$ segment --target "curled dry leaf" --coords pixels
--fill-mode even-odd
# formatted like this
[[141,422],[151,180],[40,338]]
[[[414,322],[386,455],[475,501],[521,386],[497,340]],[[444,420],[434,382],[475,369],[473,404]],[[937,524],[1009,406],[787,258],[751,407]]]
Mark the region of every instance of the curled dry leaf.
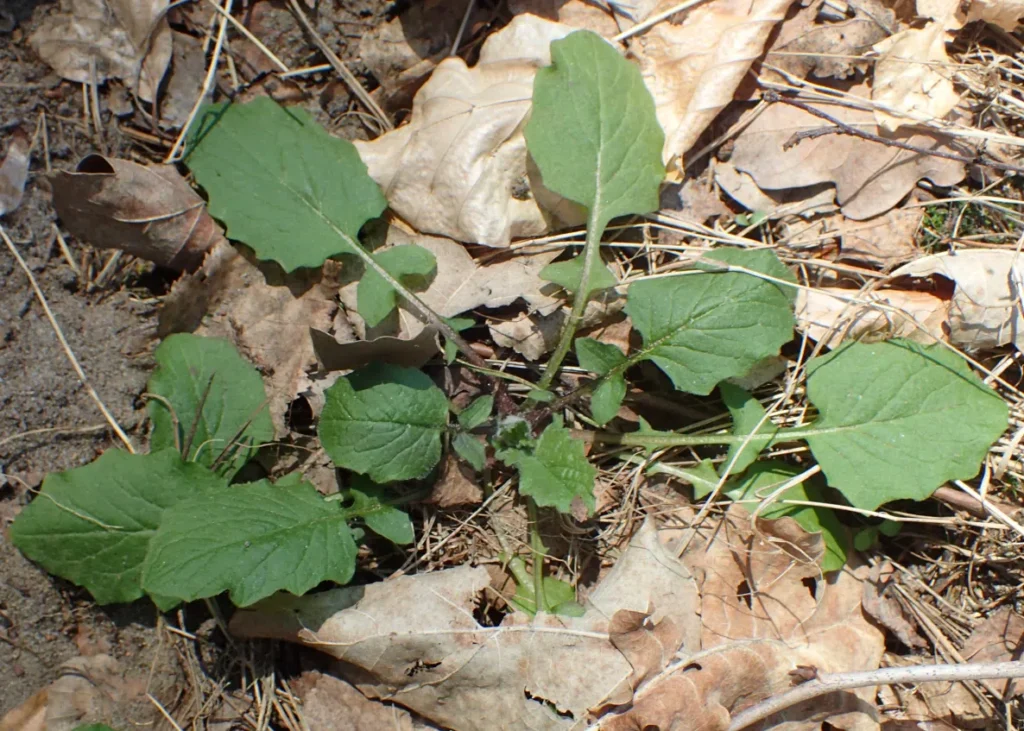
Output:
[[[645,81],[655,100],[657,116],[666,136],[663,156],[667,162],[685,153],[719,112],[732,101],[736,90],[752,64],[763,52],[766,40],[777,23],[783,19],[793,0],[764,0],[752,3],[744,0],[713,0],[686,11],[681,22],[664,22],[657,24],[639,39],[641,67]],[[678,4],[673,0],[662,0],[654,10],[654,14]]]
[[[770,106],[738,135],[730,162],[738,169],[751,175],[761,189],[773,191],[830,183],[836,186],[836,196],[845,217],[861,220],[880,215],[894,206],[925,177],[940,186],[954,185],[965,177],[965,166],[960,162],[891,147],[882,143],[842,134],[828,134],[798,141],[787,147],[796,133],[829,128],[827,122],[799,108],[781,102]],[[967,154],[968,150],[955,143],[940,139],[922,130],[911,132],[900,130],[892,138],[922,149]],[[849,125],[870,132],[875,130],[872,112],[843,105],[814,102],[821,110]],[[863,97],[868,90],[863,85],[850,89],[850,94]]]
[[893,277],[903,276],[920,277],[939,275],[952,281],[956,287],[949,308],[948,322],[949,340],[952,344],[974,350],[998,347],[1012,342],[1019,348],[1024,347],[1024,318],[1019,304],[1024,286],[1024,262],[1016,252],[1001,250],[971,250],[950,254],[939,254],[922,258],[901,267],[892,273]]
[[269,276],[247,260],[225,241],[216,246],[195,274],[185,276],[176,283],[165,300],[161,315],[160,336],[183,331],[224,338],[233,343],[263,374],[268,398],[267,407],[279,438],[288,432],[284,419],[287,408],[296,397],[307,372],[316,362],[310,329],[329,327],[336,307],[332,295],[336,286],[329,281],[329,276],[304,282],[299,274],[281,278]]
[[[782,24],[766,55],[767,64],[804,79],[809,75],[819,78],[845,79],[857,72],[866,72],[872,61],[863,57],[896,26],[895,13],[877,0],[863,0],[847,6],[853,17],[832,20],[823,12],[824,8],[817,3],[807,3]],[[765,70],[769,79],[782,81],[773,71]]]
[[834,187],[826,183],[803,187],[778,190],[761,190],[751,176],[738,170],[730,162],[720,162],[715,165],[715,182],[727,195],[749,211],[765,216],[769,219],[783,219],[793,217],[807,218],[836,210]]
[[[519,613],[509,615],[499,627],[483,627],[473,618],[474,605],[491,580],[485,568],[462,567],[297,598],[279,597],[253,609],[240,610],[232,620],[232,631],[239,636],[275,637],[299,642],[345,660],[347,667],[356,667],[354,682],[368,696],[401,704],[440,726],[465,730],[533,729],[551,731],[573,728],[586,718],[589,710],[629,701],[634,683],[651,663],[662,662],[662,647],[697,649],[686,643],[697,625],[695,583],[685,568],[661,546],[656,530],[649,524],[635,536],[619,562],[589,598],[586,615],[575,618],[543,614],[535,618]],[[610,630],[613,626],[636,666],[611,642]],[[621,609],[645,615],[639,622],[634,615],[615,616]]]
[[15,210],[21,203],[27,179],[30,160],[30,139],[26,132],[20,127],[15,127],[8,141],[6,156],[0,166],[0,217]]
[[46,17],[29,40],[42,59],[64,78],[80,83],[102,83],[109,78],[120,78],[145,101],[152,102],[172,56],[172,33],[165,17],[169,0],[61,0],[61,12]]
[[142,165],[126,160],[95,155],[84,157],[73,172],[58,172],[52,176],[54,203],[57,213],[68,230],[79,239],[99,248],[117,248],[171,269],[190,270],[200,265],[207,251],[224,239],[221,229],[207,212],[204,200],[197,195],[173,165]]
[[895,338],[904,338],[925,344],[949,340],[944,328],[949,316],[950,301],[926,292],[895,290],[883,290],[872,292],[859,292],[847,289],[825,287],[799,290],[796,306],[797,327],[809,337],[829,348],[836,348],[842,341],[851,340],[874,342]]
[[[510,319],[502,320],[495,318],[488,322],[490,333],[496,344],[503,347],[510,347],[529,360],[537,361],[546,353],[554,349],[568,315],[569,307],[545,307],[532,312],[520,313]],[[621,312],[625,308],[626,298],[613,288],[596,293],[588,302],[581,321],[581,328],[598,326]]]
[[550,226],[577,224],[585,220],[580,209],[542,187],[538,170],[529,164],[523,128],[531,106],[533,80],[537,69],[550,63],[550,43],[575,29],[525,14],[488,38],[482,48],[478,64],[471,69],[458,57],[444,59],[415,97],[409,124],[369,142],[354,142],[373,179],[382,187],[392,209],[419,231],[495,247],[506,247],[513,238],[544,234]]
[[875,49],[880,55],[875,67],[872,100],[881,106],[873,111],[877,125],[892,133],[904,125],[945,118],[961,99],[954,89],[951,80],[953,65],[946,52],[947,33],[941,22],[931,22],[923,28],[905,30],[876,44]]

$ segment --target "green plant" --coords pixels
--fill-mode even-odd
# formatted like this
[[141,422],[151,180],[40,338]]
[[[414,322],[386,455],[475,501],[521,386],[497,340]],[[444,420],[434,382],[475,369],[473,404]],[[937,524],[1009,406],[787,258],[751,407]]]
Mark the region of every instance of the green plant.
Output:
[[[854,507],[870,509],[893,499],[923,499],[945,480],[970,478],[1007,423],[1007,408],[954,351],[902,341],[846,344],[805,364],[806,391],[814,419],[799,427],[775,425],[757,399],[728,380],[743,376],[794,338],[795,277],[769,249],[719,249],[706,254],[688,271],[639,279],[628,286],[626,310],[642,342],[630,354],[576,333],[588,300],[598,289],[621,285],[601,262],[602,235],[611,218],[657,209],[663,137],[638,72],[605,41],[585,31],[552,43],[553,65],[538,74],[526,141],[548,187],[588,210],[586,242],[579,257],[549,266],[543,275],[573,295],[572,308],[557,346],[529,397],[516,405],[458,333],[474,323],[467,318],[440,319],[414,293],[428,282],[438,264],[426,249],[407,245],[375,253],[358,243],[359,228],[385,210],[384,198],[349,143],[332,138],[300,112],[282,109],[268,99],[207,108],[191,133],[187,163],[231,236],[290,271],[343,255],[365,268],[357,293],[359,311],[369,323],[378,322],[403,301],[444,334],[446,364],[459,352],[491,381],[495,390],[452,416],[448,396],[421,370],[382,364],[348,373],[328,389],[317,435],[334,464],[357,477],[339,499],[323,497],[299,475],[232,486],[232,478],[272,432],[260,376],[224,342],[187,335],[169,337],[156,353],[160,366],[150,382],[153,452],[142,456],[110,451],[90,465],[53,476],[10,528],[13,542],[49,570],[84,586],[101,602],[129,601],[147,594],[161,607],[229,591],[235,604],[247,605],[281,589],[300,594],[322,581],[349,582],[364,527],[400,545],[414,540],[410,519],[387,500],[387,484],[430,476],[448,445],[475,469],[515,470],[531,522],[532,572],[518,556],[507,559],[519,587],[513,603],[525,611],[576,612],[568,585],[543,575],[546,551],[537,528],[539,510],[552,509],[583,519],[594,513],[596,469],[586,455],[584,442],[563,422],[563,410],[588,398],[593,422],[603,426],[619,413],[631,367],[649,360],[682,392],[703,396],[718,390],[732,418],[731,428],[710,433],[592,431],[589,440],[639,448],[720,445],[728,450],[719,472],[707,461],[672,473],[692,483],[697,499],[715,494],[747,504],[773,498],[758,508],[762,518],[791,517],[826,541],[825,571],[843,566],[849,535],[825,502],[817,472]],[[764,448],[784,442],[805,442],[817,465],[800,470],[778,461],[756,461]],[[567,394],[558,377],[571,351],[593,379]]]

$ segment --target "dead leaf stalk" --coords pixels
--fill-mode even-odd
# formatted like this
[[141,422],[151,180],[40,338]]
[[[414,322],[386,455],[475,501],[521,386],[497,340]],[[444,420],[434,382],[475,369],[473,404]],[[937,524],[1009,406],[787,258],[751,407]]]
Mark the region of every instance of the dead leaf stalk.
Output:
[[1024,661],[1012,662],[949,664],[936,664],[911,667],[893,667],[867,671],[825,674],[781,694],[767,699],[733,716],[728,731],[739,731],[796,704],[834,692],[872,686],[908,683],[939,682],[960,682],[972,680],[1024,678]]

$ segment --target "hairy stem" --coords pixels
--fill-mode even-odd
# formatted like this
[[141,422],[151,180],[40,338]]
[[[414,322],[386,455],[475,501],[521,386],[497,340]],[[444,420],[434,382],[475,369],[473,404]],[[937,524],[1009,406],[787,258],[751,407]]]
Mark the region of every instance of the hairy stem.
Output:
[[571,348],[575,334],[582,320],[590,294],[590,283],[595,266],[600,260],[600,244],[606,224],[598,221],[596,210],[591,210],[587,225],[587,234],[583,252],[583,265],[579,285],[574,295],[573,305],[569,316],[562,330],[558,344],[547,364],[542,378],[537,387],[542,390],[548,389],[554,380],[564,359]]
[[728,731],[739,731],[789,707],[831,692],[878,685],[947,681],[956,681],[1015,678],[1024,677],[1024,661],[1004,662],[924,665],[909,667],[893,667],[867,671],[825,674],[785,692],[767,699],[733,716]]

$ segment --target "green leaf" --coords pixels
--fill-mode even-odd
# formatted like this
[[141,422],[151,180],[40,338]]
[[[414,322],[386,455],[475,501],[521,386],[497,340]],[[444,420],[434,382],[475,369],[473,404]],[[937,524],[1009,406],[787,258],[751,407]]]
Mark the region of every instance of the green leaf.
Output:
[[856,551],[863,552],[871,548],[877,543],[879,532],[878,528],[874,526],[870,526],[860,529],[854,536],[853,544]]
[[727,382],[719,383],[719,389],[723,400],[733,419],[732,435],[746,437],[751,434],[766,435],[766,438],[752,438],[748,444],[736,443],[730,445],[725,462],[721,466],[720,473],[725,474],[726,468],[732,465],[729,474],[740,474],[756,460],[759,453],[768,444],[770,437],[777,429],[769,419],[765,418],[767,413],[758,400],[745,390]]
[[379,535],[398,545],[412,544],[416,537],[409,515],[388,502],[385,490],[368,479],[360,476],[355,479],[349,491],[354,500],[353,505],[347,511],[350,516],[362,518],[367,527]]
[[266,408],[266,396],[262,378],[256,369],[239,355],[227,340],[182,333],[168,336],[154,352],[158,367],[149,380],[148,392],[163,398],[148,400],[148,410],[152,421],[151,450],[156,451],[171,447],[188,448],[184,459],[210,467],[226,448],[231,449],[217,470],[230,478],[255,453],[259,446],[274,436],[273,424]]
[[720,481],[720,477],[716,471],[711,460],[705,459],[693,466],[688,468],[672,467],[671,474],[685,480],[689,481],[693,488],[695,500],[699,500],[711,494]]
[[[791,517],[808,533],[821,533],[825,546],[825,552],[822,558],[822,569],[825,573],[841,569],[846,561],[846,546],[849,540],[848,531],[832,510],[820,507],[782,504],[781,500],[817,502],[824,502],[821,491],[810,482],[805,481],[789,488],[776,498],[774,502],[759,514],[762,519],[774,520],[784,517]],[[802,471],[794,466],[775,460],[767,460],[751,466],[747,473],[728,488],[727,494],[734,500],[765,498]],[[752,513],[756,506],[743,506]]]
[[319,436],[326,452],[338,466],[369,476],[374,482],[383,483],[424,477],[434,468],[441,456],[441,435],[447,426],[448,404],[444,394],[426,375],[415,369],[379,364],[362,369],[340,379],[324,393],[326,400],[319,424]]
[[551,506],[563,513],[570,513],[573,499],[578,497],[587,508],[588,513],[592,513],[596,505],[593,489],[597,472],[584,455],[584,442],[572,438],[569,430],[562,426],[560,419],[556,419],[543,432],[530,452],[519,449],[503,451],[499,456],[505,463],[516,466],[520,473],[519,493],[533,498],[539,506]]
[[[541,279],[555,283],[567,291],[573,293],[578,289],[581,278],[584,260],[581,255],[569,260],[550,264],[542,269],[539,275]],[[589,296],[592,292],[617,286],[617,281],[613,274],[603,264],[595,267],[591,275],[587,295]]]
[[535,77],[531,117],[525,129],[528,148],[542,175],[545,187],[588,208],[591,226],[602,230],[613,217],[653,211],[659,208],[659,187],[665,173],[661,155],[665,137],[657,121],[653,100],[642,79],[639,69],[620,55],[616,48],[591,31],[577,31],[551,44],[552,66],[540,69]]
[[[426,288],[436,271],[436,260],[433,253],[417,245],[407,244],[390,248],[376,254],[376,260],[387,272],[404,285],[413,290],[420,290]],[[386,318],[396,307],[397,293],[376,270],[368,268],[357,285],[357,296],[358,310],[368,326],[374,327]]]
[[299,107],[282,108],[268,97],[260,97],[246,104],[218,104],[204,107],[189,131],[186,164],[209,196],[209,213],[226,224],[228,236],[251,246],[259,258],[277,261],[287,272],[302,267],[319,267],[329,256],[353,251],[359,231],[365,222],[380,215],[387,205],[379,188],[371,178],[352,143],[332,136]]
[[[543,576],[543,585],[545,605],[544,609],[546,613],[564,616],[582,616],[585,611],[583,607],[576,602],[576,590],[571,584],[551,576]],[[521,557],[516,556],[508,560],[508,568],[513,574],[516,584],[516,592],[509,600],[510,605],[521,611],[534,616],[538,612],[533,574],[526,569],[525,563]]]
[[[453,317],[449,318],[442,318],[454,331],[459,333],[471,327],[475,324],[475,320],[470,317]],[[454,361],[458,354],[458,348],[454,342],[446,339],[444,343],[444,355],[446,365],[450,365]]]
[[901,499],[923,500],[947,480],[973,478],[989,448],[1007,428],[1008,412],[1006,404],[973,373],[961,357],[939,345],[925,347],[902,339],[871,344],[850,343],[808,363],[808,398],[819,409],[819,418],[804,430],[796,430],[808,443],[832,487],[840,490],[852,506],[871,510],[886,502]]
[[493,409],[494,401],[494,397],[490,395],[485,395],[476,399],[463,410],[458,416],[458,420],[461,427],[466,430],[471,430],[480,426],[489,419]]
[[13,544],[48,571],[86,588],[100,604],[132,601],[143,596],[140,580],[141,567],[151,540],[167,509],[186,499],[219,488],[226,489],[226,481],[197,464],[183,462],[174,449],[143,455],[133,455],[117,450],[110,450],[88,465],[65,472],[48,474],[40,493],[19,515],[10,527],[10,537]]
[[486,464],[486,449],[483,443],[471,435],[464,433],[458,433],[454,439],[452,445],[458,455],[460,456],[477,471],[482,471]]
[[[743,375],[761,359],[774,354],[792,338],[794,320],[789,296],[782,291],[782,287],[749,274],[737,272],[703,272],[638,281],[630,287],[626,309],[645,344],[630,360],[652,360],[669,376],[677,389],[706,396],[721,380]],[[772,252],[764,250],[750,251],[722,250],[704,256],[762,271],[779,263]]]
[[247,606],[282,589],[299,596],[326,579],[342,584],[349,582],[354,572],[357,548],[346,522],[347,513],[335,502],[327,502],[310,484],[282,487],[264,480],[210,493],[181,503],[165,511],[161,525],[153,539],[143,569],[142,585],[149,592],[189,601],[229,591],[236,606]]
[[[587,370],[604,376],[614,369],[621,368],[626,362],[626,358],[617,347],[589,338],[580,338],[575,341],[575,347],[580,366]],[[621,371],[601,381],[591,396],[591,408],[594,421],[601,425],[605,424],[616,416],[626,392],[626,382]]]

